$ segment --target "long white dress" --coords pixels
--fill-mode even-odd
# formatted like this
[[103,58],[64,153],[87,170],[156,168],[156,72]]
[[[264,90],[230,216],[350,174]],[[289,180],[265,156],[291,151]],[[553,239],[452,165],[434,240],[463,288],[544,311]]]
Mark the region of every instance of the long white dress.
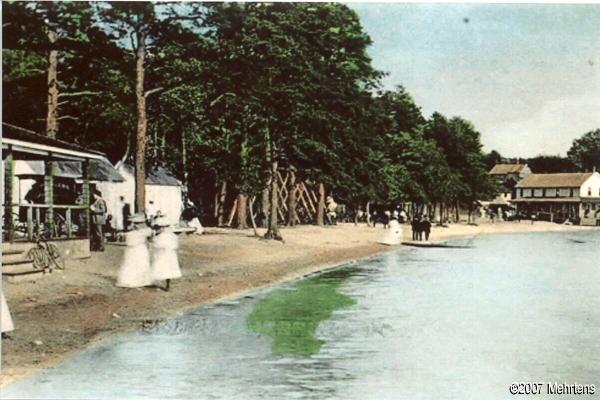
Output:
[[126,247],[117,280],[117,286],[133,288],[147,286],[153,283],[150,261],[150,254],[147,245],[147,239],[152,235],[152,231],[149,227],[126,232],[125,237]]
[[398,221],[392,218],[389,223],[389,229],[384,230],[378,243],[389,245],[396,245],[401,244],[402,240],[402,228]]
[[14,326],[12,318],[5,298],[3,292],[0,292],[1,302],[0,310],[1,316],[0,315],[1,332],[8,332],[14,330]]
[[177,250],[179,246],[177,235],[174,233],[172,228],[168,227],[154,237],[152,243],[153,254],[152,255],[152,277],[155,281],[178,278],[182,276],[178,260]]

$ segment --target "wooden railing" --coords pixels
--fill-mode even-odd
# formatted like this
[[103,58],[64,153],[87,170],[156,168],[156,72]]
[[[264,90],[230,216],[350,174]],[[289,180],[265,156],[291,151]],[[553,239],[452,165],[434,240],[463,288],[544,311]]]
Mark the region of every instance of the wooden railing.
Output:
[[[26,204],[4,204],[4,214],[3,229],[7,240],[11,241],[18,237],[25,237],[31,241],[39,237],[56,239],[64,237],[71,238],[78,236],[89,237],[89,207],[82,205],[64,205],[32,204],[24,203]],[[75,224],[75,216],[79,214],[79,224]]]

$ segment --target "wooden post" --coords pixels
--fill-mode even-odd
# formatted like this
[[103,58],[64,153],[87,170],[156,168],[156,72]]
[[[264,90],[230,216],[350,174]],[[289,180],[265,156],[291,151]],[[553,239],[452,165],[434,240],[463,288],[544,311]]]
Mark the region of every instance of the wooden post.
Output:
[[323,226],[324,224],[325,198],[325,188],[323,183],[319,183],[318,188],[319,196],[318,200],[316,224],[319,226]]
[[89,160],[86,159],[82,164],[83,179],[82,190],[82,205],[86,206],[83,210],[82,221],[82,231],[85,235],[86,238],[90,238],[90,233],[91,229],[90,222],[90,205],[91,197],[90,193],[89,172]]
[[71,208],[67,208],[66,211],[66,230],[67,238],[69,238],[69,240],[72,236],[72,217]]
[[28,240],[31,241],[33,240],[34,227],[33,212],[33,207],[29,206],[28,208],[27,206],[27,230]]
[[12,242],[14,235],[14,221],[12,213],[13,188],[14,172],[14,160],[11,146],[10,145],[6,153],[6,158],[4,174],[4,209],[5,227],[7,234],[7,238],[9,242]]
[[48,207],[45,214],[45,222],[52,236],[54,232],[54,212],[53,208],[54,202],[54,180],[53,178],[55,165],[53,161],[45,161],[44,164],[45,168],[44,181],[44,202]]

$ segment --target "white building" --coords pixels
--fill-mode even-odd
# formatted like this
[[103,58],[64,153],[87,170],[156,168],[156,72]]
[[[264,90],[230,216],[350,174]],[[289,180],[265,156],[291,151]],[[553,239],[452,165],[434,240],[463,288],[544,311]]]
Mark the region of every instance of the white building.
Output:
[[531,174],[519,182],[516,186],[516,197],[512,202],[517,204],[518,210],[527,214],[535,213],[543,219],[554,220],[561,220],[568,219],[578,221],[583,225],[596,225],[600,223],[600,173],[596,172],[588,173],[566,173],[544,174]]
[[[150,205],[150,201],[154,202],[153,208],[166,216],[170,223],[177,224],[179,221],[183,206],[182,189],[182,183],[177,179],[163,167],[156,167],[151,170],[146,170],[146,191],[145,195],[146,199],[146,209]],[[102,192],[102,196],[107,203],[108,213],[113,215],[114,227],[118,229],[122,228],[122,211],[123,203],[119,200],[121,196],[124,198],[124,203],[129,205],[131,213],[134,213],[135,203],[135,171],[133,166],[127,163],[122,162],[118,162],[115,167],[116,169],[123,178],[123,182],[107,182],[97,184],[97,188]]]

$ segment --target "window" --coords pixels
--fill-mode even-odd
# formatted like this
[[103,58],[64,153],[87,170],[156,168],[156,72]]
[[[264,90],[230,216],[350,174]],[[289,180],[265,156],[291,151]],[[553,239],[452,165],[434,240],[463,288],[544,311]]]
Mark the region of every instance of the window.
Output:
[[521,198],[524,197],[523,194],[523,189],[520,189],[520,196]]
[[570,197],[574,197],[574,189],[572,188],[570,188],[570,195],[569,195]]
[[542,197],[546,197],[546,189],[544,189],[546,188],[542,189]]

